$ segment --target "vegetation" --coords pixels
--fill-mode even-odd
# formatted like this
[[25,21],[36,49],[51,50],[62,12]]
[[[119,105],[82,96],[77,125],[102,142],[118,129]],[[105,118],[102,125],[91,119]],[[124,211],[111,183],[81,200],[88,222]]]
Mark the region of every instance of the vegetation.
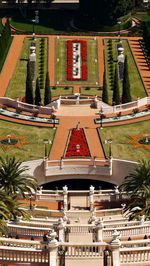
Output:
[[[18,143],[22,142],[19,139],[20,137],[25,139],[25,143],[19,148],[14,147],[16,146],[11,146],[11,149],[6,149],[1,144],[0,147],[0,155],[1,157],[5,157],[7,155],[11,156],[15,156],[17,160],[20,159],[24,161],[39,159],[44,157],[44,146],[43,141],[44,139],[48,139],[52,141],[53,142],[56,130],[52,130],[51,128],[37,127],[12,123],[0,120],[0,128],[1,136],[14,135],[17,140],[18,138]],[[50,150],[52,145],[48,144],[47,146],[48,154]]]
[[44,105],[48,105],[51,101],[51,93],[50,84],[49,77],[49,73],[47,72],[46,76],[45,89],[44,104]]
[[131,139],[130,136],[137,136],[141,134],[142,133],[150,134],[149,121],[144,121],[146,122],[140,122],[132,124],[127,125],[123,125],[107,127],[103,127],[103,130],[100,130],[100,135],[102,140],[103,146],[107,156],[109,156],[109,146],[105,141],[109,139],[112,139],[112,156],[117,159],[123,159],[125,160],[138,161],[140,157],[146,160],[149,159],[149,150],[144,149],[142,146],[139,148],[134,148],[134,147],[130,142]]
[[103,102],[108,103],[108,93],[107,84],[106,71],[104,72],[103,85],[102,99]]
[[89,0],[88,2],[85,0],[80,0],[80,11],[81,15],[80,18],[81,22],[83,21],[85,25],[85,22],[88,22],[89,25],[89,21],[92,22],[93,26],[99,24],[103,24],[107,23],[108,24],[112,24],[120,17],[125,15],[135,7],[139,6],[139,2],[130,0],[116,0],[112,1],[108,0],[100,0],[102,1],[96,0]]
[[119,87],[118,73],[118,69],[116,64],[115,72],[114,83],[113,93],[113,97],[112,101],[113,105],[119,105],[120,104],[120,100]]
[[17,195],[17,193],[18,193],[24,197],[25,197],[25,192],[31,193],[36,190],[37,185],[37,181],[32,177],[24,174],[28,169],[28,167],[22,166],[21,165],[22,161],[18,160],[17,161],[15,157],[10,157],[6,156],[5,158],[0,157],[0,189],[4,190],[8,195]]
[[26,103],[31,104],[33,104],[33,89],[31,75],[30,63],[28,62],[27,66],[27,70],[26,85],[26,91],[25,95]]
[[21,167],[22,161],[16,160],[16,157],[11,157],[5,156],[7,157],[0,157],[0,225],[1,223],[0,232],[4,233],[6,225],[5,222],[6,219],[11,219],[15,220],[18,216],[22,216],[24,218],[29,218],[29,216],[27,212],[21,208],[21,205],[17,200],[18,195],[23,197],[24,199],[26,196],[25,192],[31,193],[35,192],[37,188],[37,182],[35,178],[24,174],[28,169],[28,167],[22,166]]
[[9,22],[9,20],[8,20],[5,26],[2,31],[0,38],[0,73],[2,69],[4,63],[9,49],[12,41],[11,32]]
[[[79,84],[82,82],[80,81],[69,81],[68,82],[66,73],[67,68],[66,63],[66,39],[64,38],[60,38],[56,40],[56,83],[59,84],[63,84],[68,86],[75,83],[75,84]],[[90,85],[97,84],[98,80],[98,71],[97,52],[97,40],[91,38],[87,40],[88,54],[88,80],[86,81],[82,81],[83,86],[88,83]],[[90,65],[89,63],[90,61]]]
[[[126,192],[127,192],[130,202],[125,209],[125,211],[129,211],[130,217],[133,218],[137,217],[140,215],[145,215],[146,218],[150,218],[150,161],[148,161],[142,160],[144,161],[140,161],[140,163],[133,172],[129,173],[129,175],[125,177],[125,179],[123,183],[120,187],[120,189]],[[136,210],[134,211],[131,210]]]
[[35,105],[36,105],[40,106],[41,104],[41,96],[39,84],[39,80],[37,77],[36,81],[36,85],[35,96]]
[[128,64],[128,59],[126,55],[124,65],[123,82],[123,86],[122,95],[122,103],[132,102],[130,101],[132,101],[130,91],[130,83],[129,79]]

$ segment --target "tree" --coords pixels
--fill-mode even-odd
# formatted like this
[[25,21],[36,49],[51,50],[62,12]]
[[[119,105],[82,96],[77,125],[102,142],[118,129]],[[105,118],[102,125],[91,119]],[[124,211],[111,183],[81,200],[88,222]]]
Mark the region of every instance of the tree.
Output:
[[123,84],[122,99],[122,103],[127,103],[132,101],[130,91],[130,84],[129,79],[128,66],[128,62],[127,57],[126,55],[124,65],[123,80]]
[[107,83],[106,72],[104,72],[103,85],[102,99],[103,102],[108,103],[108,94]]
[[39,84],[39,80],[37,77],[36,84],[35,97],[35,105],[39,105],[37,106],[41,105],[41,96]]
[[37,182],[35,178],[31,176],[24,174],[28,169],[29,168],[25,166],[21,166],[22,162],[18,160],[15,159],[15,157],[10,157],[6,156],[5,158],[0,157],[0,189],[4,190],[8,195],[17,195],[17,193],[25,197],[25,192],[31,193],[37,189]]
[[116,64],[115,73],[114,81],[113,94],[112,103],[116,105],[119,105],[120,103],[120,99],[119,88],[118,73],[118,69]]
[[128,196],[129,196],[130,202],[126,208],[125,210],[128,210],[132,215],[130,216],[134,217],[134,213],[132,213],[132,209],[138,206],[140,210],[135,214],[143,214],[147,217],[150,217],[150,161],[141,160],[140,163],[133,172],[129,173],[129,175],[125,177],[125,179],[123,183],[119,188],[120,189],[126,192],[127,192]]
[[28,61],[27,66],[27,70],[26,85],[26,102],[30,104],[33,104],[33,94],[32,81],[31,76],[30,65]]
[[51,92],[50,87],[49,76],[48,71],[46,75],[45,88],[44,103],[44,105],[48,105],[51,101]]

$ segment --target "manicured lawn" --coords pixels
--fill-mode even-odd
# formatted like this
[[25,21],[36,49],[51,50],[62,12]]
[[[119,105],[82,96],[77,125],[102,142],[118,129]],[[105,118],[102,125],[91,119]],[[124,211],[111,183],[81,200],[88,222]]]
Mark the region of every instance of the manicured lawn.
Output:
[[[24,136],[28,144],[27,145],[23,145],[22,148],[19,149],[15,147],[12,147],[12,149],[5,151],[0,145],[0,156],[4,156],[8,155],[10,156],[14,156],[18,159],[20,159],[24,161],[32,160],[42,158],[44,157],[44,147],[43,140],[45,139],[49,139],[53,141],[53,140],[56,130],[55,130],[48,128],[43,128],[24,125],[12,123],[4,121],[0,121],[0,136],[8,137],[6,136],[9,135],[14,135],[19,137],[20,136]],[[48,151],[50,148],[52,146],[48,144]]]
[[[11,80],[7,90],[6,97],[9,97],[14,99],[17,97],[21,98],[20,99],[25,95],[26,85],[26,75],[27,65],[29,54],[29,44],[32,40],[32,38],[25,38],[20,58],[18,62],[13,76]],[[39,56],[40,58],[39,52],[40,50],[39,45],[41,38],[37,38],[36,41],[37,49],[36,72],[36,77],[39,77]],[[48,45],[47,42],[47,38],[43,38],[46,39],[45,44],[45,48],[44,59],[45,57],[43,69],[44,73],[44,77],[46,77],[47,67],[47,49]],[[42,101],[43,103],[44,95],[44,88],[41,92]],[[33,89],[35,89],[35,85],[34,84]]]
[[75,84],[88,84],[95,85],[98,80],[98,71],[97,52],[97,41],[92,39],[88,39],[87,41],[88,49],[88,80],[86,81],[69,81],[68,82],[66,73],[67,69],[66,50],[66,39],[58,38],[56,40],[56,84],[61,84],[59,85],[67,84],[65,85]]
[[108,144],[105,144],[105,140],[112,139],[112,154],[114,158],[121,159],[136,161],[140,160],[141,159],[147,159],[147,161],[150,157],[150,151],[147,150],[143,148],[136,148],[131,144],[129,142],[130,139],[129,136],[137,136],[142,133],[146,134],[150,134],[149,120],[144,122],[141,122],[128,125],[118,126],[107,127],[102,129],[100,129],[100,133],[104,147],[106,151],[106,152],[108,156],[108,148],[109,150]]
[[51,93],[52,97],[63,95],[69,95],[73,93],[73,91],[72,87],[51,87]]
[[81,94],[86,95],[96,95],[100,97],[102,96],[102,89],[98,88],[86,87],[82,88],[81,89]]

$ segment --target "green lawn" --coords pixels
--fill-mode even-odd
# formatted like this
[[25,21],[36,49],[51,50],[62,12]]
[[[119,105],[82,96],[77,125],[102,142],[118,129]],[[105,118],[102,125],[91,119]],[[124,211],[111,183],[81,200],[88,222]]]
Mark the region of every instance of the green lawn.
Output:
[[114,158],[121,159],[136,161],[140,159],[147,159],[147,161],[150,157],[150,151],[147,150],[143,148],[136,148],[131,144],[129,142],[130,139],[129,136],[137,136],[142,133],[146,134],[150,134],[149,120],[144,122],[141,122],[128,125],[119,126],[105,127],[103,129],[99,129],[102,140],[103,145],[107,155],[108,155],[108,148],[109,150],[108,144],[105,144],[105,140],[112,139],[112,154]]
[[[53,141],[56,130],[50,129],[51,128],[46,128],[36,127],[18,124],[13,123],[0,120],[0,137],[7,137],[7,135],[11,135],[11,134],[19,137],[20,136],[24,136],[28,144],[23,146],[19,149],[15,147],[9,150],[5,151],[0,144],[0,156],[6,156],[4,155],[14,156],[18,159],[20,159],[24,161],[37,159],[45,157],[44,156],[44,152],[45,152],[44,148],[43,139],[49,139]],[[48,144],[48,151],[51,147],[52,146]]]
[[97,41],[93,39],[89,39],[87,40],[88,50],[88,80],[86,81],[68,81],[67,78],[67,69],[66,50],[66,39],[58,39],[57,37],[56,42],[56,84],[60,84],[60,85],[64,84],[69,85],[76,83],[74,84],[81,84],[95,85],[98,80],[98,71],[97,52]]
[[81,94],[86,95],[96,95],[100,97],[102,96],[102,89],[100,88],[84,87],[82,88],[81,89]]
[[73,94],[73,90],[72,87],[51,87],[51,91],[52,97],[60,96],[61,95],[68,95]]
[[[32,40],[32,38],[25,38],[21,54],[20,59],[18,60],[16,68],[12,78],[10,82],[7,90],[6,97],[10,97],[10,98],[14,99],[17,97],[21,98],[20,99],[25,95],[26,85],[26,77],[27,63],[29,55],[29,44]],[[37,48],[37,52],[36,69],[36,77],[39,77],[39,45],[41,37],[36,39]],[[44,76],[46,77],[47,67],[47,51],[48,45],[46,40],[45,42],[45,51],[44,58],[45,58],[44,62],[44,66],[43,68],[44,72]],[[41,93],[42,101],[43,103],[44,95],[44,90],[41,90]],[[33,89],[35,89],[35,85],[34,84]]]

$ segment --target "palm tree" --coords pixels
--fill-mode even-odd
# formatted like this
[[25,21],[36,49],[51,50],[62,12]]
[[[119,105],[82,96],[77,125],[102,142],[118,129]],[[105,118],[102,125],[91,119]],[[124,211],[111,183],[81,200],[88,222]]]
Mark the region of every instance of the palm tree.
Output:
[[31,176],[23,174],[28,170],[28,167],[24,166],[21,166],[22,162],[14,157],[10,157],[6,156],[5,158],[0,157],[0,189],[4,190],[8,195],[14,195],[19,194],[25,197],[25,192],[32,193],[36,191],[37,187],[37,182],[35,178]]
[[[144,217],[150,217],[150,161],[148,161],[142,160],[133,172],[129,173],[129,175],[125,177],[125,179],[123,183],[119,188],[120,189],[126,192],[127,192],[128,196],[129,196],[130,202],[126,208],[125,210],[127,210],[132,213],[132,209],[138,206],[139,207],[137,211],[136,210],[136,215],[143,214],[146,216]],[[134,213],[132,215],[134,218]]]

